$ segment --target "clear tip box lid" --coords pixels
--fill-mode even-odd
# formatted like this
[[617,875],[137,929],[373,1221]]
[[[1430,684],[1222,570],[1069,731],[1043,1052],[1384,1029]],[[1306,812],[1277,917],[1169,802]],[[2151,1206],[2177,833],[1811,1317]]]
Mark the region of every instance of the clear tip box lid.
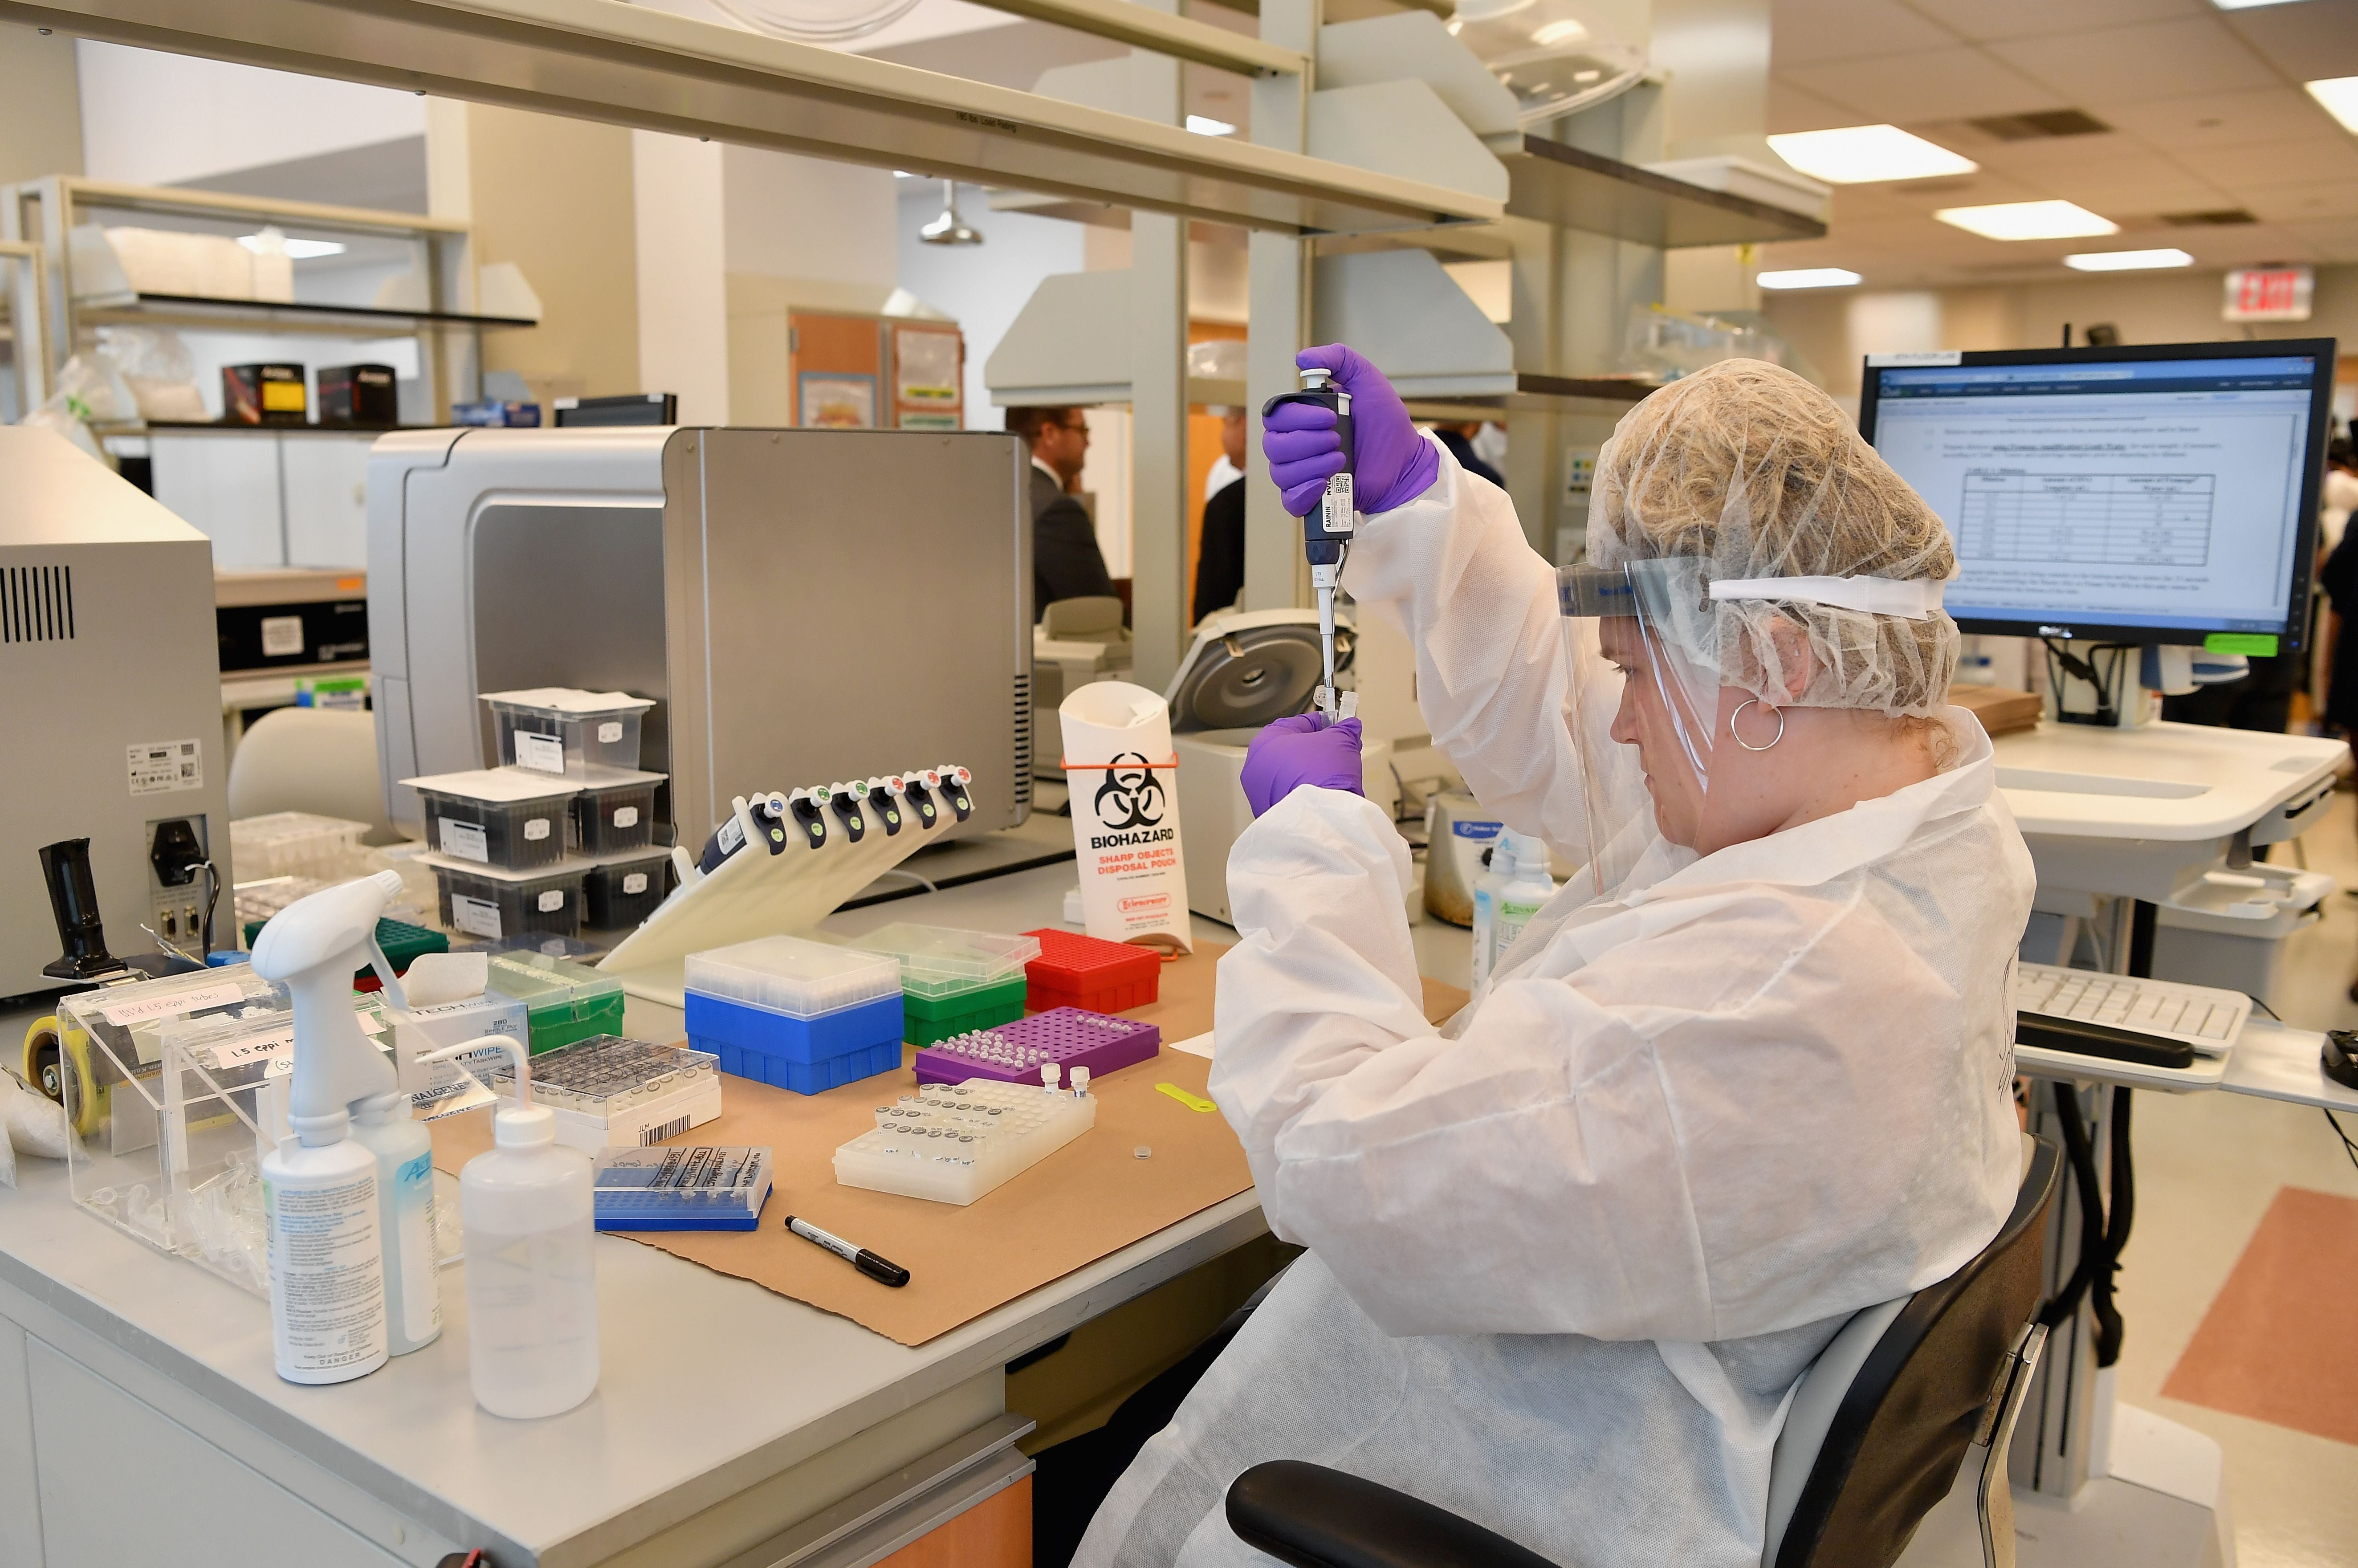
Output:
[[934,997],[1020,977],[1027,964],[1041,956],[1039,938],[896,922],[865,935],[846,939],[846,946],[858,950],[892,957],[900,963],[904,989],[921,996]]
[[794,1018],[807,1019],[901,994],[902,967],[893,957],[778,935],[687,957],[686,989],[712,998],[740,1002]]
[[479,694],[481,701],[517,709],[540,711],[570,718],[589,718],[607,714],[642,711],[655,706],[654,701],[622,692],[591,692],[576,688],[544,687]]
[[577,786],[559,779],[553,782],[550,774],[510,767],[404,778],[400,784],[435,795],[500,805],[545,801],[567,802],[579,791]]
[[[570,1109],[610,1119],[636,1102],[670,1095],[718,1072],[718,1057],[711,1054],[611,1035],[600,1035],[531,1057],[532,1089],[535,1103],[554,1108]],[[510,1097],[515,1093],[514,1065],[503,1056],[492,1075],[493,1093]]]

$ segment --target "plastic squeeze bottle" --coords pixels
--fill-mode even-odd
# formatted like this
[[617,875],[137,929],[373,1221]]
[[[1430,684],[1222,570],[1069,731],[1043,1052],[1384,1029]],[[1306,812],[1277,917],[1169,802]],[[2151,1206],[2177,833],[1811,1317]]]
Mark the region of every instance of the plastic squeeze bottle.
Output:
[[1499,840],[1512,856],[1510,880],[1497,892],[1493,927],[1494,947],[1491,958],[1493,968],[1501,961],[1529,922],[1557,891],[1549,871],[1550,858],[1546,843],[1536,837],[1502,828]]
[[375,1156],[388,1324],[388,1350],[393,1357],[407,1354],[438,1338],[441,1329],[435,1232],[434,1185],[430,1137],[426,1125],[413,1119],[410,1098],[397,1092],[369,1097],[354,1103],[352,1137]]
[[365,963],[375,966],[393,996],[401,994],[373,934],[387,900],[403,889],[398,872],[385,871],[311,894],[287,906],[266,924],[253,947],[254,973],[288,986],[294,1011],[293,1067],[287,1102],[288,1134],[261,1161],[267,1245],[274,1356],[278,1375],[298,1384],[330,1384],[359,1378],[384,1365],[389,1354],[377,1156],[350,1135],[352,1101],[398,1090],[393,1065],[359,1026],[352,1005],[352,975]]
[[516,1097],[502,1102],[494,1116],[494,1148],[469,1161],[460,1177],[471,1383],[478,1403],[492,1414],[518,1420],[556,1415],[578,1406],[594,1391],[600,1374],[594,1257],[592,1163],[586,1155],[556,1143],[554,1113],[532,1101],[528,1049],[507,1036],[486,1035],[427,1054],[420,1062],[451,1059],[493,1045],[505,1050],[514,1062]]
[[1472,989],[1478,995],[1486,989],[1488,976],[1497,957],[1496,924],[1498,893],[1513,880],[1514,859],[1509,834],[1501,829],[1488,852],[1488,869],[1476,880],[1473,892],[1472,961]]

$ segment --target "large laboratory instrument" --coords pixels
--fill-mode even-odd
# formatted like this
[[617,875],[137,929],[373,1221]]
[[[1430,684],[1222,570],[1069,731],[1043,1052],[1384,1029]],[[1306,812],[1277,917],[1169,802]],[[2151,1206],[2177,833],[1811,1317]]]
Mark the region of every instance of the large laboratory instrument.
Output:
[[370,634],[382,775],[393,820],[416,830],[420,803],[399,779],[480,768],[497,759],[479,692],[554,686],[623,691],[655,701],[644,720],[640,766],[670,775],[656,809],[691,846],[730,815],[732,797],[781,781],[883,775],[940,755],[968,762],[977,782],[966,834],[1016,825],[1028,814],[1032,775],[1032,578],[1027,459],[1020,439],[1002,433],[653,427],[442,430],[386,436],[373,449],[369,477]]
[[0,997],[53,989],[84,975],[43,972],[60,959],[61,935],[44,889],[43,847],[83,838],[106,940],[119,952],[149,951],[141,925],[193,952],[212,889],[201,862],[211,858],[223,887],[231,883],[211,546],[208,538],[95,460],[46,429],[0,427],[0,709],[9,759],[6,806],[0,831]]

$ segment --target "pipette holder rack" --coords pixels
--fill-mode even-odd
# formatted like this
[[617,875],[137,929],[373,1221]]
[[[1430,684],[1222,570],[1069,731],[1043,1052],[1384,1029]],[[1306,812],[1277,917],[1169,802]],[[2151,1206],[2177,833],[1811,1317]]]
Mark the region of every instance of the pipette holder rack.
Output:
[[777,934],[805,934],[874,880],[919,849],[949,835],[958,820],[943,790],[933,791],[937,807],[929,825],[904,808],[897,830],[891,831],[872,806],[865,814],[864,831],[855,844],[835,812],[827,812],[825,840],[814,847],[805,834],[789,832],[784,849],[773,855],[763,848],[764,833],[742,796],[731,807],[748,842],[709,873],[698,872],[693,849],[683,846],[673,857],[681,883],[640,927],[613,949],[598,968],[620,979],[629,995],[676,1009],[685,1009],[687,956]]

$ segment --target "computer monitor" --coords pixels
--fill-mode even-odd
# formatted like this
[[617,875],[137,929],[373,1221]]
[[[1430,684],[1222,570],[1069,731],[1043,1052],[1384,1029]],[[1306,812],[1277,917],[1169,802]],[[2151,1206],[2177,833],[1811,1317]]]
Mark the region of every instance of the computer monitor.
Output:
[[1964,632],[2124,643],[2198,643],[2233,653],[2289,653],[2305,644],[2318,499],[2336,345],[2331,339],[1871,356],[1863,373],[1861,433],[1947,524],[1961,568],[1945,603]]

